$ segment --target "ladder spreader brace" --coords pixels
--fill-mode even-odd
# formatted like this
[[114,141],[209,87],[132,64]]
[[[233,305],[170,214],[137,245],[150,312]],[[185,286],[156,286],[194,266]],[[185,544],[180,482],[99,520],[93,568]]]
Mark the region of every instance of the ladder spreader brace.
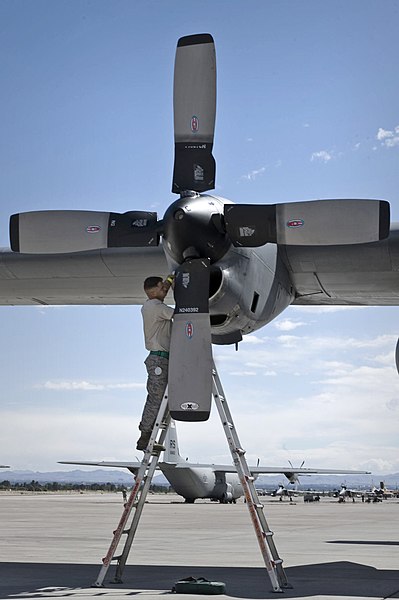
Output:
[[[102,560],[103,564],[93,587],[103,587],[104,579],[112,561],[117,561],[116,571],[113,583],[122,583],[122,575],[138,525],[155,470],[158,464],[161,450],[154,450],[154,443],[156,448],[163,445],[170,422],[170,417],[168,409],[168,390],[166,389],[149,442],[142,461],[135,478],[135,482],[124,508],[122,515],[106,556]],[[260,502],[254,483],[254,479],[245,458],[245,450],[242,449],[224,393],[221,382],[214,363],[212,370],[212,392],[229,446],[235,467],[243,489],[246,502],[261,552],[274,592],[281,592],[285,589],[292,587],[288,582],[273,539],[273,533],[269,528],[263,511],[264,505]],[[123,534],[127,535],[121,554],[116,555]],[[127,524],[133,509],[134,511],[130,526]],[[159,440],[155,440],[160,430]]]

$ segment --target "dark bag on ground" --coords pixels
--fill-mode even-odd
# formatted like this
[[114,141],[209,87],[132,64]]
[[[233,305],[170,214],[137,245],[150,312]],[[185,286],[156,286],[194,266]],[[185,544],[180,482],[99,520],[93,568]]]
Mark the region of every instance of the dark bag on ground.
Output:
[[196,578],[191,576],[180,580],[176,582],[171,591],[177,593],[200,594],[205,594],[209,595],[224,594],[225,592],[225,582],[210,581],[202,577]]

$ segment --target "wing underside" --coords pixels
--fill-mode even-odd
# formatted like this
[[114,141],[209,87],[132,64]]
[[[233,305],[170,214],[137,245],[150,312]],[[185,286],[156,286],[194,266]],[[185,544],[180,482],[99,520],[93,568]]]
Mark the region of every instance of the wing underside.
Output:
[[18,254],[5,249],[0,249],[0,305],[121,305],[142,304],[146,298],[143,289],[143,280],[150,275],[166,275],[168,268],[162,246],[147,248],[119,248],[66,254],[38,255]]
[[290,246],[280,247],[282,259],[287,268],[296,293],[293,305],[342,305],[387,306],[399,304],[399,223],[391,225],[390,237],[380,242],[345,246]]

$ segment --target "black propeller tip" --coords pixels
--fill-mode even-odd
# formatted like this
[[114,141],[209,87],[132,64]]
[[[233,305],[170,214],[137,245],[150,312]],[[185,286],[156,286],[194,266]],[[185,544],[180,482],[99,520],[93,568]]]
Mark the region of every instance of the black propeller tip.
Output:
[[202,34],[197,34],[181,37],[178,41],[177,47],[179,47],[199,44],[214,43],[213,37],[207,33]]

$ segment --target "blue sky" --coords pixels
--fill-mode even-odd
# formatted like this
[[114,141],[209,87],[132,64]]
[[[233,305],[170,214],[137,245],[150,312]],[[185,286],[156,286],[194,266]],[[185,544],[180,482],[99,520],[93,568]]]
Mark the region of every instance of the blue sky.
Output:
[[[0,147],[0,246],[8,246],[8,218],[13,212],[55,208],[111,210],[153,209],[162,214],[175,197],[170,192],[173,163],[172,96],[174,52],[179,36],[209,31],[217,43],[218,103],[214,153],[217,163],[217,193],[236,202],[270,203],[321,198],[381,198],[391,201],[392,220],[399,220],[399,84],[397,75],[399,4],[390,0],[312,1],[125,1],[1,0],[0,11],[1,142]],[[291,307],[267,327],[246,339],[237,354],[231,347],[214,350],[242,442],[250,459],[276,465],[306,461],[305,466],[367,468],[376,473],[399,472],[398,443],[399,379],[394,366],[394,350],[399,332],[397,307],[329,310]],[[17,469],[53,470],[61,459],[134,459],[137,427],[145,395],[144,351],[139,307],[0,307],[1,345],[1,423],[0,461]],[[216,413],[208,423],[179,425],[181,450],[193,461],[227,461],[230,455]]]

